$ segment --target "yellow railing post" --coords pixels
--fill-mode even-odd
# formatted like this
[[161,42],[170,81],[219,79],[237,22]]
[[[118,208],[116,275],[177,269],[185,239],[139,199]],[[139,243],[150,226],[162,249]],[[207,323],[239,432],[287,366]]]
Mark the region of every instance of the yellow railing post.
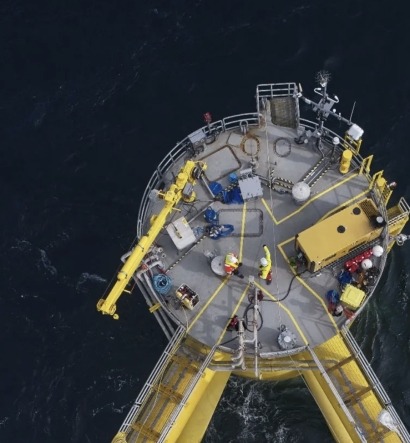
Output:
[[370,167],[373,159],[373,155],[371,155],[363,159],[360,169],[360,174],[363,174],[363,172],[366,172],[368,175],[370,171]]

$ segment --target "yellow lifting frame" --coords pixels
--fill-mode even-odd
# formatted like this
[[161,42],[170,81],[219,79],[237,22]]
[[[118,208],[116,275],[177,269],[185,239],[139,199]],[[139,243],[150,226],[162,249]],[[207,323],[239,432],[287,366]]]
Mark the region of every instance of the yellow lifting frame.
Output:
[[140,265],[144,257],[164,226],[167,218],[183,196],[182,192],[187,183],[194,185],[196,184],[196,180],[207,167],[204,162],[196,162],[189,160],[183,165],[174,182],[165,193],[160,193],[159,196],[162,197],[165,203],[160,213],[151,219],[151,226],[147,234],[143,236],[135,247],[117,275],[117,280],[106,299],[100,299],[97,304],[97,310],[105,314],[109,314],[115,319],[119,318],[118,314],[115,314],[116,310],[116,303],[134,274]]

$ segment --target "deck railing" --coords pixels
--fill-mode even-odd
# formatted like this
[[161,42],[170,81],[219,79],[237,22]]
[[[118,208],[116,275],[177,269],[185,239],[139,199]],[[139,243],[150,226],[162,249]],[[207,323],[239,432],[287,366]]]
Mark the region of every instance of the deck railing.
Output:
[[[299,92],[296,83],[285,83],[263,84],[257,85],[256,98],[257,111],[259,115],[261,112],[261,105],[264,109],[266,105],[265,101],[277,97],[294,97],[295,101],[298,93]],[[296,106],[296,121],[299,121],[299,108],[300,107]]]
[[353,336],[347,327],[343,325],[341,331],[346,343],[350,349],[351,353],[353,354],[363,373],[379,399],[384,408],[389,412],[395,423],[395,425],[401,438],[405,442],[410,442],[410,435],[393,406],[389,397],[382,385],[363,353]]
[[[149,199],[151,191],[159,185],[170,166],[175,164],[189,152],[192,146],[188,135],[172,149],[161,161],[152,175],[146,187],[142,197],[137,220],[137,237],[140,238],[143,233],[143,226],[149,211],[150,199]],[[236,129],[242,130],[244,126],[249,127],[258,127],[260,116],[256,113],[245,113],[227,117],[221,120],[212,123],[209,127],[205,126],[199,129],[203,131],[206,136],[210,137],[215,134]]]
[[[259,112],[259,107],[261,99],[278,97],[294,96],[299,92],[295,83],[277,83],[275,84],[262,84],[257,86],[257,102],[258,112],[234,115],[212,123],[208,126],[204,126],[197,131],[202,131],[206,137],[212,137],[224,132],[236,129],[244,130],[250,127],[258,127],[261,115]],[[150,179],[142,197],[137,220],[137,236],[138,240],[142,236],[144,223],[149,213],[150,201],[149,197],[152,190],[157,188],[169,168],[190,152],[192,145],[190,141],[190,134],[180,142],[165,156],[156,169]],[[365,160],[348,141],[342,136],[326,127],[322,137],[327,142],[331,144],[335,136],[344,142],[339,144],[339,149],[349,149],[353,152],[352,165],[354,168],[359,169]],[[383,201],[383,197],[379,189],[375,185],[372,190],[375,199],[377,203],[381,214],[385,220],[388,220],[387,210]],[[314,132],[318,127],[317,123],[304,118],[299,118],[300,128]],[[375,286],[376,287],[386,263],[387,255],[383,254],[379,263],[380,274],[377,278]],[[401,198],[399,205],[403,212],[407,215],[410,209],[406,201]],[[388,250],[388,233],[387,227],[382,236],[384,249]],[[355,318],[363,309],[371,298],[372,291],[357,312]],[[372,176],[364,168],[362,172],[370,184],[372,181]],[[395,217],[398,218],[406,216],[401,214]]]
[[400,220],[405,218],[409,216],[410,210],[409,204],[407,202],[404,197],[401,197],[398,203],[398,207],[400,208],[400,214],[389,219],[389,223],[394,224]]
[[180,326],[172,337],[154,368],[126,417],[119,431],[120,432],[127,433],[131,425],[136,422],[137,415],[141,407],[147,399],[152,389],[161,377],[175,350],[185,336],[185,328]]
[[291,96],[295,96],[299,92],[296,83],[292,82],[287,83],[283,83],[261,84],[257,85],[257,99],[266,98],[280,97]]
[[356,423],[356,422],[348,408],[344,402],[336,387],[331,380],[326,370],[322,364],[320,360],[314,351],[309,346],[308,349],[319,370],[327,384],[332,392],[340,407],[351,424],[354,429],[355,429],[360,440],[365,443],[367,441]]
[[173,411],[169,419],[167,424],[164,428],[159,439],[158,439],[157,443],[163,443],[165,440],[168,434],[188,400],[192,392],[197,384],[199,380],[203,375],[205,371],[208,367],[212,359],[217,348],[216,344],[210,351],[207,355],[202,364],[195,375],[190,382],[186,390],[182,399],[177,406]]

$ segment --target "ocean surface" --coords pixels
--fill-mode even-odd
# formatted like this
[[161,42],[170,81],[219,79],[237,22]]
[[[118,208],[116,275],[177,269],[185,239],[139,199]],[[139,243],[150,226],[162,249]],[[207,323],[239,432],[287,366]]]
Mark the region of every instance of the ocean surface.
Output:
[[[159,161],[176,142],[203,125],[202,114],[210,110],[215,119],[255,109],[255,88],[258,83],[295,81],[302,83],[306,94],[313,89],[315,72],[325,68],[333,74],[329,89],[342,100],[337,110],[348,116],[356,101],[353,120],[365,129],[363,153],[374,153],[373,172],[383,168],[388,179],[399,182],[395,195],[410,198],[409,158],[410,101],[409,24],[401,2],[353,0],[222,1],[182,0],[120,1],[40,1],[3,0],[0,4],[0,111],[1,279],[0,442],[49,443],[110,442],[166,344],[166,340],[138,293],[122,302],[119,322],[98,314],[95,305],[116,272],[120,259],[135,237],[138,206],[147,181]],[[205,443],[330,442],[333,438],[303,381],[263,384],[231,379],[205,437]],[[406,425],[410,429],[410,275],[409,271],[410,243],[394,250],[376,295],[352,330]]]

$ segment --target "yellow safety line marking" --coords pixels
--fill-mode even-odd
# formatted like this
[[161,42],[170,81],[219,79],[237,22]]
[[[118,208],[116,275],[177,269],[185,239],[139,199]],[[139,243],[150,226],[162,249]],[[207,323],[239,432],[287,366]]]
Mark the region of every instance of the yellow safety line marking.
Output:
[[[280,243],[278,246],[279,249],[283,246],[290,242],[291,242],[295,240],[295,237],[292,237]],[[287,256],[284,257],[287,259]]]
[[274,222],[277,226],[278,222],[271,211],[271,210],[266,201],[262,198],[261,200],[263,204],[264,205],[266,210],[270,216],[273,222]]
[[[337,333],[339,329],[333,318],[329,312],[327,307],[322,298],[319,294],[318,294],[308,285],[306,284],[304,280],[297,276],[296,279],[313,295],[317,298],[322,305],[325,311],[334,327]],[[286,262],[288,262],[288,258],[285,252],[282,247],[282,244],[287,243],[293,240],[293,238],[291,238],[291,239],[284,242],[280,245],[278,245],[278,248],[285,259]],[[296,275],[297,274],[293,268],[289,265],[289,267],[292,273]]]
[[285,307],[282,303],[277,301],[278,300],[263,287],[259,284],[260,283],[255,282],[255,286],[256,286],[264,293],[270,298],[278,304],[280,308],[282,308],[289,316],[294,324],[295,327],[298,331],[305,345],[309,344],[305,336],[299,326],[298,323],[293,315],[289,309]]
[[[222,283],[220,284],[216,290],[211,296],[207,302],[202,308],[197,315],[190,324],[187,330],[187,332],[189,332],[198,319],[203,313],[211,303],[223,287],[229,280],[230,276],[228,276],[228,277],[224,279]],[[243,246],[243,241],[244,237],[243,234],[246,223],[245,224],[246,214],[246,203],[244,203],[242,218],[241,237],[240,245],[239,260],[241,261]]]
[[320,198],[327,193],[347,182],[355,177],[359,175],[359,173],[356,173],[335,184],[318,194],[317,194],[296,210],[277,222],[277,224],[279,224],[283,222],[292,217],[303,210],[303,209],[316,200]]
[[239,308],[243,300],[249,289],[249,285],[250,287],[249,283],[246,287],[239,300],[235,307],[235,308],[232,312],[231,317],[227,322],[225,326],[223,331],[219,337],[216,343],[216,345],[219,345],[224,335],[226,334],[227,330],[226,330],[230,322],[231,318],[235,315]]
[[246,225],[246,201],[243,206],[242,221],[241,230],[240,243],[239,260],[241,263],[242,259],[243,244],[244,238],[244,232]]
[[207,302],[202,308],[197,315],[193,320],[189,326],[187,330],[187,332],[191,330],[191,329],[198,319],[203,313],[220,291],[229,279],[230,275],[226,278],[225,278],[215,291],[211,296]]
[[331,314],[329,313],[328,308],[328,307],[320,296],[320,295],[315,292],[304,280],[298,277],[295,278],[310,292],[319,300],[323,307],[326,313],[334,327],[336,332],[339,332],[339,329]]

